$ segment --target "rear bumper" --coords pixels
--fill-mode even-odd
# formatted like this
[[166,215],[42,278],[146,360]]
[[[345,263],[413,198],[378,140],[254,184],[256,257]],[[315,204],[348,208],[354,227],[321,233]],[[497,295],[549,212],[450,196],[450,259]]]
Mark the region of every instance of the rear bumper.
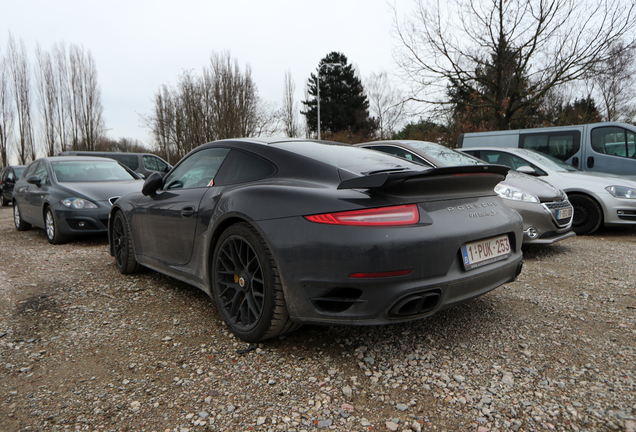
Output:
[[[426,224],[414,227],[374,228],[331,226],[308,222],[301,218],[261,221],[256,224],[269,242],[279,270],[289,313],[294,321],[305,323],[372,325],[410,321],[432,315],[441,310],[484,294],[493,289],[516,278],[521,268],[522,221],[517,213],[500,204],[486,212],[465,211],[435,203],[426,213],[429,218]],[[460,247],[466,243],[501,235],[508,234],[512,250],[506,259],[469,270],[464,269]],[[409,272],[400,276],[381,277],[376,275],[398,271]],[[361,273],[371,273],[377,276],[357,278],[350,276]]]

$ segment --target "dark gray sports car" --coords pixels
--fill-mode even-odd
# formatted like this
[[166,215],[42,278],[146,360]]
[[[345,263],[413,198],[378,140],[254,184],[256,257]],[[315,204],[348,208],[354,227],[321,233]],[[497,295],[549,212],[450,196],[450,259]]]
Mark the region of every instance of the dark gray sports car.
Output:
[[45,229],[48,241],[53,244],[64,243],[70,235],[104,233],[107,229],[109,212],[113,202],[121,196],[127,193],[140,190],[144,182],[136,174],[112,159],[93,157],[45,157],[32,162],[24,171],[22,176],[15,184],[13,197],[14,221],[17,231],[29,230],[32,225]]
[[131,273],[146,266],[201,288],[214,299],[224,320],[238,337],[247,341],[258,341],[280,335],[305,323],[352,324],[383,324],[418,319],[487,292],[504,283],[514,280],[521,270],[522,221],[517,213],[504,206],[493,189],[505,177],[508,168],[491,165],[431,168],[372,150],[327,142],[271,138],[267,139],[233,139],[204,144],[187,155],[164,177],[157,173],[147,177],[142,192],[125,195],[112,206],[109,225],[110,250],[121,273]]

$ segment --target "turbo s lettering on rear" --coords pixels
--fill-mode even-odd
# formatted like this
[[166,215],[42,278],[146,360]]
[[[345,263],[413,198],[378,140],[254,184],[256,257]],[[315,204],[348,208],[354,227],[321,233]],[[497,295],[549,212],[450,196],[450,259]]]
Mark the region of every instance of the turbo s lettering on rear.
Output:
[[[494,202],[483,202],[485,203],[472,204],[468,204],[460,206],[452,207],[446,207],[449,212],[457,211],[461,212],[464,211],[477,210],[481,210],[485,208],[494,207],[498,207],[498,203]],[[491,216],[497,213],[493,211],[488,212],[479,213],[481,212],[471,213],[471,217],[480,217],[480,215],[487,216]],[[472,216],[477,215],[479,216]]]

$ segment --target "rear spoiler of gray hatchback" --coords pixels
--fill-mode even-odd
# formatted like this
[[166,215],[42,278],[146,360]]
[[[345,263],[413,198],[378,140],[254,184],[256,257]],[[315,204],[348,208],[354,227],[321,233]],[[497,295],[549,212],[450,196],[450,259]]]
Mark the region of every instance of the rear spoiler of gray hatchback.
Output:
[[341,181],[337,189],[374,189],[398,186],[400,184],[411,180],[424,179],[433,177],[448,176],[470,176],[491,175],[497,178],[495,184],[503,180],[509,171],[509,167],[501,165],[472,165],[468,166],[463,166],[441,167],[415,171],[401,168],[370,172],[363,176],[359,176],[349,171],[340,168],[339,173]]

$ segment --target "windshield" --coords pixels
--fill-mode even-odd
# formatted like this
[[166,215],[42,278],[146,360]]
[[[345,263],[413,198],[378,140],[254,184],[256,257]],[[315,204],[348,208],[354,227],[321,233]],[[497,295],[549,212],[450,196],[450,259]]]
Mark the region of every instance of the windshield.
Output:
[[70,161],[50,162],[57,181],[61,183],[70,182],[93,182],[116,181],[133,180],[136,178],[116,162],[107,160],[101,161],[88,160],[86,161]]
[[423,152],[429,156],[443,163],[448,166],[475,165],[484,165],[484,161],[478,159],[463,153],[443,146],[438,144],[422,141],[408,141],[407,144],[414,148]]
[[545,154],[530,150],[526,149],[518,149],[519,154],[535,162],[542,164],[547,168],[554,171],[567,172],[580,171],[580,170],[554,157]]

